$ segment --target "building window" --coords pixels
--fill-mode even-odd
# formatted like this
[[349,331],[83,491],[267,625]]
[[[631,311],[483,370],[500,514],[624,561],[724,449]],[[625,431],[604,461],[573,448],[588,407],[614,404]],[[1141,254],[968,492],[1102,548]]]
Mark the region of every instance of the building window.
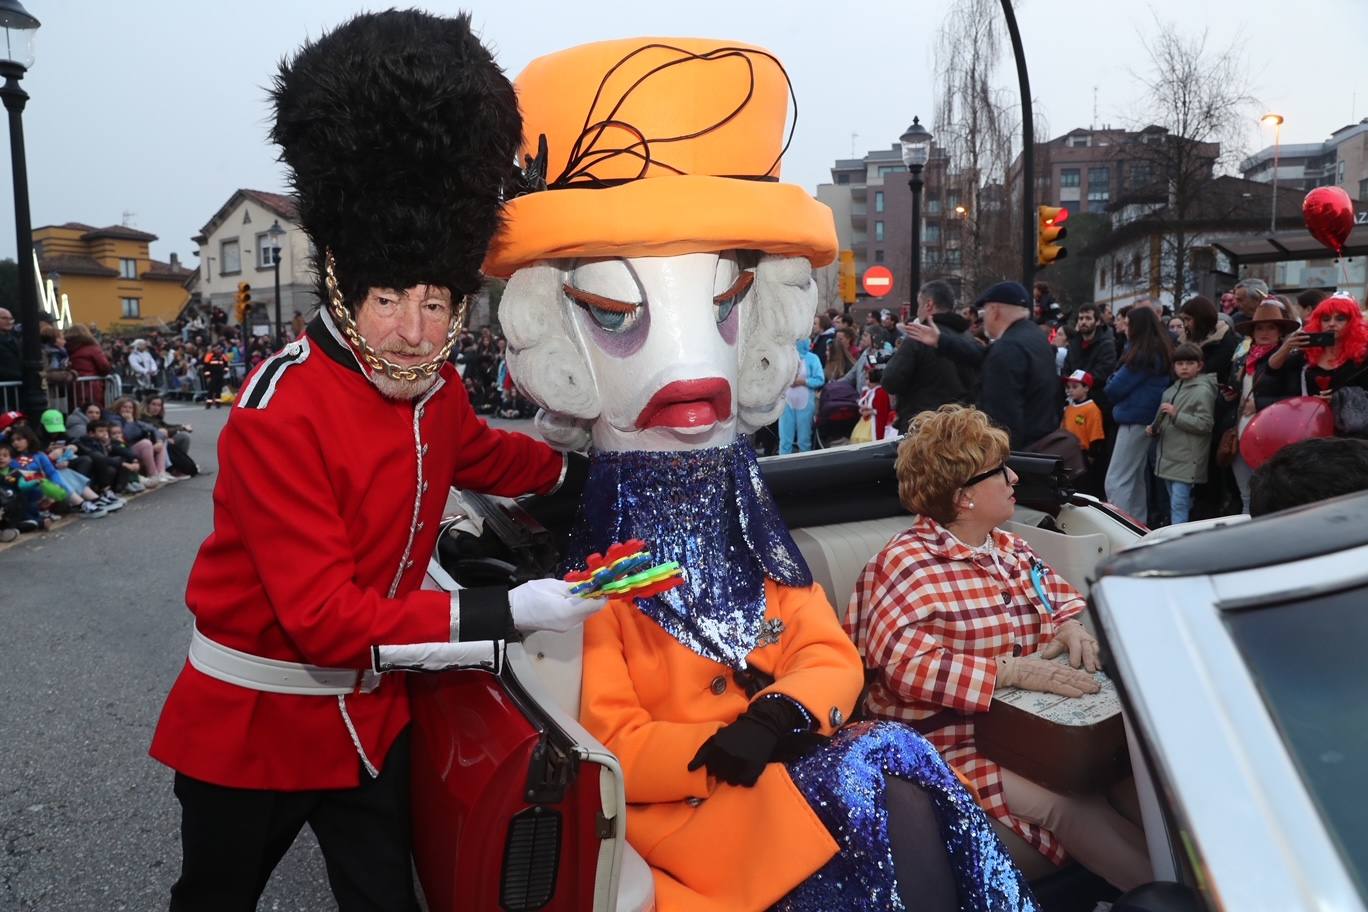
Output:
[[937,215],[941,213],[941,203],[939,197],[932,197],[927,200],[926,208],[929,215]]
[[882,177],[892,173],[906,173],[908,168],[904,165],[882,165],[878,167],[877,174]]
[[1088,192],[1088,198],[1086,211],[1092,213],[1099,213],[1104,212],[1110,200],[1110,195],[1108,190],[1104,184],[1095,188],[1090,186]]
[[884,212],[885,206],[885,201],[884,192],[880,191],[875,191],[875,212],[880,213]]
[[1153,180],[1153,169],[1151,163],[1147,162],[1135,162],[1130,164],[1129,168],[1130,176],[1130,186],[1135,189],[1142,188],[1150,184]]
[[881,249],[875,249],[874,260],[877,263],[883,263],[885,260],[885,252]]
[[836,176],[836,183],[840,185],[847,185],[850,181],[850,175],[847,173],[838,173]]
[[133,258],[120,258],[120,277],[126,279],[137,279],[137,261]]
[[1081,148],[1090,146],[1090,134],[1083,134],[1070,137],[1068,142],[1068,146],[1074,148]]
[[939,223],[932,222],[925,225],[925,242],[932,244],[939,244],[941,237],[941,227]]
[[1080,187],[1080,173],[1079,169],[1062,169],[1060,172],[1060,185],[1062,188],[1067,187]]
[[267,269],[271,268],[275,265],[271,253],[273,245],[269,233],[263,232],[256,235],[257,255],[257,269]]
[[961,251],[957,249],[946,250],[944,256],[944,263],[947,268],[957,268],[961,266]]
[[879,241],[884,240],[885,234],[885,223],[882,221],[876,221],[874,227],[874,240]]
[[956,193],[948,193],[946,201],[946,208],[953,211],[959,204],[959,195]]
[[1105,166],[1099,167],[1090,167],[1088,170],[1088,183],[1090,192],[1095,187],[1108,188],[1110,184],[1110,178],[1109,167]]
[[241,272],[241,260],[240,241],[235,238],[222,241],[220,251],[221,275],[237,274]]
[[121,306],[122,318],[127,319],[138,319],[141,317],[140,310],[140,299],[132,297],[125,297],[121,299]]
[[1139,254],[1135,254],[1132,258],[1131,266],[1132,282],[1139,283],[1141,276],[1141,258]]
[[1368,178],[1364,178],[1359,181],[1359,188],[1358,199],[1361,201],[1368,201]]
[[1106,287],[1107,283],[1107,270],[1105,266],[1099,270],[1098,286],[1100,289]]

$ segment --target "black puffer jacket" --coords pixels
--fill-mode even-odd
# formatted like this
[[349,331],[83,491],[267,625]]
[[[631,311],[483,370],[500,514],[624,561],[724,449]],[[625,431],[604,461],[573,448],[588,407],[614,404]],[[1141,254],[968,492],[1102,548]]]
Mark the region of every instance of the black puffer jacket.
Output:
[[[977,384],[977,370],[970,365],[958,363],[936,350],[909,338],[900,344],[884,370],[882,385],[894,398],[897,415],[896,427],[901,432],[905,431],[909,420],[918,413],[949,403],[967,404],[973,401]],[[932,315],[942,334],[964,336],[968,329],[968,322],[954,313]]]

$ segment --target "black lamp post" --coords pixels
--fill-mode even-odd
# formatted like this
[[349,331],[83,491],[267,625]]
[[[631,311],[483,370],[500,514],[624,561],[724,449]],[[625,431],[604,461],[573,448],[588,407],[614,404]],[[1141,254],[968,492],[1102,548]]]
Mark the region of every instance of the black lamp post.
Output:
[[281,239],[286,233],[276,218],[267,233],[271,242],[271,251],[274,269],[275,321],[276,348],[284,347],[282,320],[280,274],[281,248],[280,243]]
[[909,182],[912,196],[911,249],[909,291],[912,313],[917,311],[917,297],[921,283],[921,192],[924,185],[921,175],[922,170],[929,158],[932,134],[921,125],[915,116],[913,122],[900,138],[903,162],[908,168],[911,175]]
[[47,407],[46,386],[40,337],[38,295],[35,272],[32,267],[33,251],[22,121],[22,113],[29,96],[19,83],[34,62],[33,37],[40,24],[17,0],[0,0],[0,40],[0,76],[4,77],[0,95],[8,112],[14,192],[14,207],[17,248],[19,312],[22,323],[22,410],[34,422]]

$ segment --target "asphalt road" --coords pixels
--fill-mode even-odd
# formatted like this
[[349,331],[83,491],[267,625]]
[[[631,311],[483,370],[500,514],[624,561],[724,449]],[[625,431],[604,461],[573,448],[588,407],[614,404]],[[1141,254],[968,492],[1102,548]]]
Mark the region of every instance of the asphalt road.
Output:
[[[196,551],[212,527],[211,492],[217,473],[183,481],[132,500],[122,511],[104,518],[76,521],[55,532],[31,535],[0,553],[0,684],[0,912],[94,912],[165,909],[180,863],[179,806],[172,793],[172,772],[149,758],[146,752],[165,696],[184,661],[192,624],[183,600],[185,582]],[[313,912],[334,908],[317,842],[307,828],[277,868],[258,908],[264,912]],[[171,417],[195,425],[192,454],[202,466],[217,468],[214,445],[228,410],[184,408]],[[528,422],[497,422],[526,429]]]

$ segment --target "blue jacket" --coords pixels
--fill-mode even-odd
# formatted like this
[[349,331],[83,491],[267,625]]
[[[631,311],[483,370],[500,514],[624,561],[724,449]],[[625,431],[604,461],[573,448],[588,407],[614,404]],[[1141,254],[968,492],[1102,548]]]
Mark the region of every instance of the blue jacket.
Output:
[[1112,407],[1113,420],[1118,424],[1150,424],[1155,418],[1164,393],[1171,381],[1168,371],[1142,370],[1126,365],[1120,367],[1105,384],[1105,394]]

